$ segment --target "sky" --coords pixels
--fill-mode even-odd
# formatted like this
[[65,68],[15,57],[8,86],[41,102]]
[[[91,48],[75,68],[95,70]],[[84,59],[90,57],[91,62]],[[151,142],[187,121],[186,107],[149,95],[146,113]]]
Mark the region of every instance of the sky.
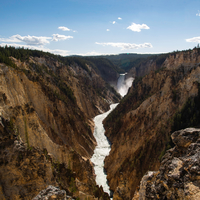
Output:
[[200,0],[0,0],[0,46],[7,46],[22,47],[32,49],[36,49],[64,56],[71,55],[81,55],[85,56],[96,55],[105,55],[125,53],[164,53],[182,50],[193,49],[200,41]]

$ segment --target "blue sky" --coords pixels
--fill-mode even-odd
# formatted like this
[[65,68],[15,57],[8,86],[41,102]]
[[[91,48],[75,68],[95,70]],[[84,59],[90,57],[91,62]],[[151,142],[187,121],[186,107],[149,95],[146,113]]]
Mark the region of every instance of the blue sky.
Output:
[[63,55],[95,55],[108,54],[131,53],[155,53],[170,52],[180,50],[193,49],[200,41],[200,0],[105,0],[39,0],[0,0],[0,46],[6,45],[18,47],[24,46],[26,48],[37,49]]

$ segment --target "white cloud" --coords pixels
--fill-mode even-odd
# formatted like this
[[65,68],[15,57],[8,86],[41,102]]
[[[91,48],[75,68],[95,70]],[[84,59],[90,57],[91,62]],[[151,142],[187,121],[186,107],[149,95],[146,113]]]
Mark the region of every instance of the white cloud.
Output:
[[70,29],[66,27],[62,26],[58,27],[58,29],[65,31],[70,31]]
[[49,41],[47,40],[51,39],[51,37],[47,37],[39,36],[41,37],[33,36],[29,36],[31,35],[26,36],[22,36],[17,34],[18,35],[14,35],[9,38],[0,38],[0,41],[5,42],[24,42],[28,45],[44,45],[49,43]]
[[199,37],[195,37],[187,39],[186,38],[186,42],[191,42],[200,43],[200,35]]
[[110,29],[108,29],[105,31],[110,31]]
[[196,16],[200,16],[200,11],[198,9],[198,14],[197,12]]
[[113,21],[112,24],[115,24],[116,22],[117,21]]
[[118,17],[118,20],[122,20],[122,18],[120,17]]
[[0,38],[0,41],[5,42],[22,42],[19,40],[14,36],[12,36],[8,38]]
[[23,48],[27,49],[38,50],[46,52],[50,52],[51,53],[60,55],[65,56],[69,55],[69,51],[65,50],[55,49],[54,50],[47,48],[41,47],[43,46],[37,47],[38,46],[25,45],[13,43],[12,44],[6,43],[1,43],[0,46],[7,46],[5,45],[14,47],[17,48],[25,47]]
[[110,46],[114,47],[121,48],[121,50],[135,49],[144,48],[151,48],[153,47],[151,43],[137,44],[131,43],[133,44],[129,43],[102,43],[96,42],[96,44],[104,46]]
[[53,34],[52,37],[53,35],[53,39],[51,40],[55,41],[64,40],[73,38],[73,36],[64,36],[66,35]]
[[74,30],[68,28],[64,26],[61,26],[57,28],[63,31],[71,31],[76,32],[78,31]]
[[[41,37],[33,36],[29,36],[14,35],[8,38],[0,38],[0,41],[5,43],[1,43],[0,45],[3,46],[7,45],[8,46],[12,46],[17,48],[22,47],[30,49],[42,50],[43,51],[61,55],[65,56],[69,54],[67,53],[70,52],[66,50],[54,49],[55,50],[49,49],[44,47],[45,44],[49,44],[52,41],[57,41],[69,39],[74,37],[72,36],[68,36],[56,34],[53,34],[52,37],[47,37],[39,36]],[[27,44],[23,44],[23,42],[25,43]],[[18,43],[20,44],[17,44]]]
[[103,53],[99,53],[95,51],[90,51],[92,52],[88,52],[83,54],[77,54],[75,55],[88,56],[94,56],[105,55],[107,55]]
[[141,24],[143,25],[133,23],[128,27],[126,28],[129,29],[135,32],[141,32],[141,29],[151,29],[145,24]]

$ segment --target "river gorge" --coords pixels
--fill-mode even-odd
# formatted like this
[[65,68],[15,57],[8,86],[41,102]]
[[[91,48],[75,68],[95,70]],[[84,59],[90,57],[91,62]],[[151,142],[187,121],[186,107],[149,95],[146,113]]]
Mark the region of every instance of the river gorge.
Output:
[[[103,120],[108,116],[110,112],[112,112],[118,104],[118,103],[114,104],[110,104],[110,110],[102,114],[98,115],[94,118],[95,127],[94,132],[94,136],[97,142],[97,145],[94,151],[94,153],[91,159],[92,163],[94,164],[94,168],[96,176],[96,181],[97,185],[102,186],[104,191],[105,192],[106,192],[111,196],[112,196],[107,180],[107,176],[104,169],[104,160],[106,156],[108,156],[111,149],[111,146],[107,138],[104,134],[105,130],[103,126]],[[125,77],[126,74],[120,74],[119,79],[118,77],[117,87],[118,91],[122,97],[123,96],[126,95],[130,86],[131,86],[134,79],[130,78],[126,80]]]

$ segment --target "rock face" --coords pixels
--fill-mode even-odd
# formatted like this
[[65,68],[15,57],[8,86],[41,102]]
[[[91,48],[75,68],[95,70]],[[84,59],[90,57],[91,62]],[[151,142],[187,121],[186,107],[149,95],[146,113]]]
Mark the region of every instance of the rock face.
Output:
[[42,189],[46,186],[50,184],[59,185],[56,183],[56,179],[53,174],[52,167],[50,160],[46,159],[46,158],[43,152],[37,149],[33,148],[28,150],[26,145],[19,139],[17,141],[17,136],[13,135],[12,131],[9,128],[9,123],[3,120],[2,125],[0,125],[0,147],[1,145],[0,154],[0,172],[1,186],[5,199],[32,199]]
[[139,63],[138,65],[134,66],[129,70],[128,75],[129,76],[142,77],[148,74],[152,71],[157,71],[155,70],[159,71],[163,66],[163,63],[166,59],[168,56],[168,54],[162,54],[160,55],[152,56],[145,60]]
[[71,197],[67,196],[66,197],[66,192],[63,190],[61,190],[55,187],[50,185],[51,186],[49,186],[44,190],[39,193],[35,198],[32,199],[35,200],[45,200],[43,199],[51,200],[55,199],[62,200],[74,200]]
[[200,63],[200,59],[199,50],[198,48],[194,48],[193,50],[164,54],[159,55],[150,57],[138,65],[131,68],[128,74],[130,75],[134,75],[137,77],[142,77],[148,74],[152,71],[158,71],[162,68],[165,68],[173,70],[173,69],[177,69],[181,66],[180,65],[187,67],[187,69],[191,67],[193,67],[198,63]]
[[200,165],[199,161],[200,157],[200,129],[188,128],[183,130],[177,131],[172,134],[172,139],[175,144],[175,147],[167,151],[163,158],[160,166],[159,171],[153,172],[148,172],[141,180],[139,192],[136,193],[133,200],[140,199],[138,200],[157,199],[187,199],[193,200],[200,199],[200,184],[199,177]]
[[[112,144],[110,155],[105,159],[105,166],[108,176],[108,181],[111,188],[114,192],[114,199],[132,199],[135,191],[143,175],[149,170],[158,170],[160,165],[160,160],[164,153],[169,147],[171,126],[174,114],[183,107],[188,98],[196,96],[198,92],[198,85],[200,78],[200,70],[199,63],[193,62],[194,58],[189,66],[189,61],[181,64],[175,70],[171,65],[171,68],[164,68],[158,72],[151,72],[140,80],[136,79],[127,96],[125,96],[117,107],[106,119],[104,123],[107,135]],[[120,197],[120,191],[127,191],[124,195]],[[121,175],[124,181],[122,185],[120,179]],[[167,60],[162,64],[166,66]],[[199,53],[195,55],[198,57]]]
[[168,69],[176,69],[180,67],[180,65],[190,67],[188,66],[192,67],[198,63],[200,63],[200,61],[199,48],[195,48],[192,50],[178,53],[170,54],[169,56],[162,65]]
[[[0,194],[7,199],[28,199],[27,194],[32,198],[49,185],[58,186],[65,190],[72,196],[78,198],[80,190],[82,196],[94,198],[96,197],[106,199],[110,198],[100,188],[96,186],[93,167],[90,161],[96,142],[92,132],[93,128],[92,118],[96,115],[109,109],[110,102],[116,102],[120,98],[114,91],[89,64],[82,62],[77,58],[60,58],[36,51],[37,56],[27,56],[23,61],[14,57],[6,57],[6,59],[11,59],[14,64],[12,67],[6,63],[0,63],[0,125],[3,130],[0,139],[3,145],[0,151],[1,158],[0,173],[1,180],[0,187]],[[5,52],[10,51],[10,55],[15,55],[17,50],[9,48]],[[24,55],[29,53],[33,54],[34,51],[22,50]],[[10,133],[19,137],[10,138]],[[15,153],[17,145],[21,149]],[[49,154],[51,162],[45,157]]]
[[[12,200],[13,199],[20,200],[24,199],[31,200],[39,193],[50,185],[53,186],[44,192],[50,199],[55,199],[55,195],[57,195],[57,199],[62,198],[72,199],[71,196],[75,199],[79,198],[80,199],[90,198],[92,200],[99,198],[107,200],[109,199],[108,194],[104,193],[102,189],[96,186],[93,176],[93,171],[92,167],[88,161],[80,163],[78,155],[74,153],[74,157],[78,157],[74,161],[76,164],[76,169],[72,170],[69,166],[64,163],[59,163],[52,155],[48,153],[46,149],[42,150],[34,147],[27,147],[27,144],[22,141],[19,135],[16,135],[11,123],[3,118],[1,118],[0,131],[0,180],[1,178],[0,187],[0,199]],[[55,192],[54,187],[58,187],[65,191],[60,193],[57,188]],[[54,188],[54,192],[52,192],[52,187]],[[40,196],[38,198],[46,199]],[[84,177],[83,173],[87,174]]]

